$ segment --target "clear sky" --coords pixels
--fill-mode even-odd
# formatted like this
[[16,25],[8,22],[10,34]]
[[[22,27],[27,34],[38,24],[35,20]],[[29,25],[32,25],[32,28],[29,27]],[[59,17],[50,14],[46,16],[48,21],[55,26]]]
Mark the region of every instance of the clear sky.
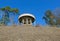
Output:
[[[42,18],[44,15],[45,11],[49,9],[53,11],[55,9],[60,7],[60,0],[0,0],[0,9],[1,7],[10,6],[12,8],[18,8],[20,12],[19,13],[21,14],[26,13],[30,13],[34,15],[35,15],[36,19],[36,21],[34,22],[44,25],[45,23],[45,22]],[[17,19],[18,18],[14,19],[17,20]],[[17,21],[16,20],[16,22],[17,22]]]

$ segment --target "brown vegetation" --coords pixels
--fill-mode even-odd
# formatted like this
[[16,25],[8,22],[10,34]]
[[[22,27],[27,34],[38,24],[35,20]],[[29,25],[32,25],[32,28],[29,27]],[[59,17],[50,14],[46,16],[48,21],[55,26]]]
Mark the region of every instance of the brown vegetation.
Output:
[[26,25],[28,26],[25,25],[23,26],[24,25],[20,26],[15,26],[17,27],[11,26],[0,26],[0,41],[60,41],[60,28],[47,27],[36,27],[38,28],[31,26]]

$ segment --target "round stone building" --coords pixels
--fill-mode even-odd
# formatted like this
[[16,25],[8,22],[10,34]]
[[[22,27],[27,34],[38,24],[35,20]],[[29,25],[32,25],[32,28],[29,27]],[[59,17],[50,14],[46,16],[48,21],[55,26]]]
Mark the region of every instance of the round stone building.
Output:
[[18,19],[19,19],[19,22],[23,24],[25,24],[32,25],[32,24],[35,20],[35,16],[31,14],[27,13],[23,14],[21,14]]

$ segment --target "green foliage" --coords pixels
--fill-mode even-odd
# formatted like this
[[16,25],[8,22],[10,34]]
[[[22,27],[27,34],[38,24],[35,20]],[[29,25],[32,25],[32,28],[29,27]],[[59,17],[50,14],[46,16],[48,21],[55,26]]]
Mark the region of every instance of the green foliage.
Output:
[[9,13],[10,7],[6,6],[8,7],[2,8],[0,10],[4,11],[4,13],[2,21],[4,21],[5,25],[7,25],[9,21]]
[[14,8],[12,11],[16,13],[18,13],[18,9]]
[[54,11],[55,18],[56,22],[56,25],[60,27],[60,8],[56,8]]
[[6,8],[1,8],[0,10],[4,11],[5,9]]
[[[3,8],[0,8],[0,10],[4,11],[4,14],[2,18],[2,21],[0,21],[0,24],[8,25],[8,22],[10,22],[9,15],[10,15],[10,13],[13,13],[15,15],[15,14],[18,14],[19,11],[18,10],[17,8],[10,8],[9,6],[7,6]],[[15,17],[15,16],[12,16]],[[13,19],[12,20],[13,20]],[[3,22],[2,22],[3,21]]]
[[6,6],[5,9],[6,10],[10,11],[11,8],[8,6]]
[[15,21],[13,20],[16,14],[19,15],[18,12],[20,11],[16,8],[14,8],[13,7],[12,12],[14,16],[12,17],[13,25],[15,25]]
[[55,17],[51,11],[49,10],[47,10],[45,14],[45,16],[43,16],[43,19],[45,19],[45,22],[50,25],[52,26],[57,24],[56,23],[54,19],[55,19]]

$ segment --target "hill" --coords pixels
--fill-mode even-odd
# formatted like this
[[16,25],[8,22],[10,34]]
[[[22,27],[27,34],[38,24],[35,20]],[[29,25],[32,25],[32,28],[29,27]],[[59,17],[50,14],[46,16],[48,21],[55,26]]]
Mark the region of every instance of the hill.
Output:
[[23,25],[25,26],[0,26],[0,41],[60,41],[60,28],[52,27],[36,27],[28,25]]

